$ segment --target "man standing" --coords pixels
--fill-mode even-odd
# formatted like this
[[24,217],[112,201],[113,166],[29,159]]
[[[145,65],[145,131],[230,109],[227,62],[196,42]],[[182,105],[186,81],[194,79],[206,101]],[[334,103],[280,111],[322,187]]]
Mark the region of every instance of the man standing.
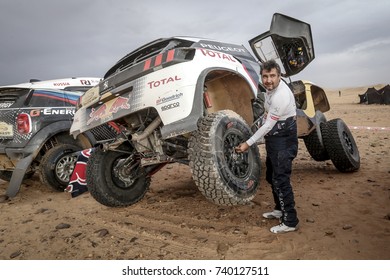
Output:
[[260,73],[263,85],[266,89],[265,98],[265,108],[264,123],[254,134],[251,138],[236,147],[236,152],[245,152],[251,146],[264,136],[267,154],[266,159],[266,180],[271,184],[275,205],[274,211],[262,214],[264,218],[271,219],[280,219],[281,223],[269,230],[274,233],[283,233],[297,230],[299,221],[297,215],[292,187],[290,181],[293,159],[297,156],[298,145],[296,115],[296,108],[294,96],[290,89],[281,79],[281,71],[280,67],[273,59],[262,64]]

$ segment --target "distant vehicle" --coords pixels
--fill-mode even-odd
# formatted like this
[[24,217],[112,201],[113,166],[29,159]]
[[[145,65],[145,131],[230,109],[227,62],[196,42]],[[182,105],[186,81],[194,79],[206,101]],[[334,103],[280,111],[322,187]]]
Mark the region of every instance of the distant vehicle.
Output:
[[[92,196],[101,204],[112,207],[128,206],[142,199],[149,187],[152,175],[167,163],[179,162],[189,165],[194,181],[203,195],[214,203],[222,205],[245,204],[252,200],[260,184],[260,156],[258,147],[254,145],[245,153],[237,154],[234,149],[239,144],[249,138],[263,114],[261,96],[264,88],[260,83],[258,60],[265,61],[274,57],[283,68],[284,77],[295,75],[304,69],[314,58],[314,48],[309,24],[281,14],[275,14],[269,31],[249,41],[256,58],[243,46],[206,39],[189,37],[175,37],[158,39],[135,50],[121,59],[108,71],[100,83],[86,92],[79,100],[73,124],[70,131],[72,135],[78,136],[113,120],[121,129],[121,133],[98,147],[91,155],[87,167],[87,185]],[[299,104],[298,115],[299,137],[303,138],[313,158],[320,161],[330,158],[340,171],[352,171],[359,168],[360,160],[356,145],[346,125],[339,119],[327,122],[323,113],[330,109],[324,90],[310,82],[299,81],[290,83]]]
[[99,135],[99,128],[78,136],[75,140],[69,133],[75,110],[76,103],[83,92],[99,83],[101,78],[89,77],[72,78],[42,81],[32,80],[28,83],[4,86],[0,86],[0,179],[10,182],[5,195],[7,199],[14,197],[18,192],[23,179],[28,178],[38,171],[42,182],[57,190],[62,190],[67,186],[76,158],[72,153],[91,146],[96,142]]

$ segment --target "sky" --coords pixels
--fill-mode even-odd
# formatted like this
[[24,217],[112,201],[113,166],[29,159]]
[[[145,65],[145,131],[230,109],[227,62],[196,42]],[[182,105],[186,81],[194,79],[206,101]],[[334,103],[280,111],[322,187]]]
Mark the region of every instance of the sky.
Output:
[[32,78],[44,80],[73,77],[103,77],[106,71],[122,57],[133,50],[157,38],[176,36],[194,36],[243,45],[250,51],[249,40],[268,30],[274,13],[281,13],[311,24],[316,59],[291,80],[305,79],[323,87],[332,89],[390,83],[390,0],[367,1],[363,0],[275,0],[271,1],[257,0],[199,0],[195,1],[161,0],[28,0],[0,0],[0,86],[26,82]]

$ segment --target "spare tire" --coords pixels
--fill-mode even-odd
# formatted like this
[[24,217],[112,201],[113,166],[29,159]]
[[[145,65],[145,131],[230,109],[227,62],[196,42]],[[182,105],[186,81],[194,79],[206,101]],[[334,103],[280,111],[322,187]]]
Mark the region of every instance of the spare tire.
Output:
[[[311,157],[316,161],[322,161],[329,160],[330,158],[327,151],[325,147],[321,141],[318,133],[317,129],[313,130],[310,134],[304,137],[303,138],[306,147]],[[321,133],[322,136],[324,134],[324,130],[327,129],[323,122],[319,124]]]
[[322,161],[329,160],[330,158],[326,150],[325,146],[323,142],[323,135],[326,128],[325,124],[327,121],[325,115],[321,111],[317,110],[315,114],[315,129],[308,135],[303,138],[306,147],[310,155],[314,160],[318,161]]
[[326,150],[332,162],[337,169],[341,172],[350,172],[358,170],[360,167],[360,157],[357,145],[348,127],[343,120],[338,118],[326,122],[324,131],[323,132],[323,139]]

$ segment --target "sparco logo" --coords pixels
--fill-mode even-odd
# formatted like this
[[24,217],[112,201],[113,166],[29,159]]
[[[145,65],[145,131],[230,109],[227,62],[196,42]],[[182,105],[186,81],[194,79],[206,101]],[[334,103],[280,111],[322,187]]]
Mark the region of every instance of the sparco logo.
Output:
[[179,107],[180,105],[180,103],[179,102],[175,102],[175,103],[168,104],[164,106],[161,107],[162,112],[163,111],[168,110]]

